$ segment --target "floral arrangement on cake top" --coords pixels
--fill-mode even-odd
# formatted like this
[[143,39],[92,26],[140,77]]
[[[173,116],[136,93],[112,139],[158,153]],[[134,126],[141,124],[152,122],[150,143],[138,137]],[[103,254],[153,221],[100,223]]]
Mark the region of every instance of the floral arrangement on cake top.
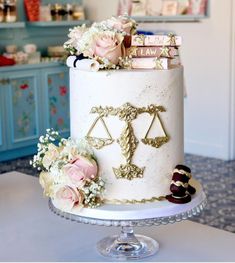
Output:
[[124,42],[127,36],[130,36],[136,34],[136,22],[126,16],[121,16],[117,17],[113,17],[110,19],[103,21],[99,23],[93,23],[91,27],[86,27],[86,25],[78,26],[72,29],[70,29],[70,33],[68,34],[69,40],[64,43],[64,48],[72,55],[81,56],[81,58],[85,58],[92,59],[99,63],[99,68],[107,69],[116,68],[119,63],[121,56],[122,58],[125,54]]
[[69,52],[70,56],[68,57],[66,62],[69,67],[76,68],[81,70],[96,71],[103,69],[150,69],[165,70],[180,64],[180,60],[178,48],[182,42],[182,38],[171,33],[160,35],[154,35],[151,31],[145,34],[137,34],[137,23],[127,16],[120,16],[118,17],[114,17],[98,23],[93,23],[91,27],[86,27],[86,25],[78,26],[70,30],[68,35],[69,39],[64,45],[65,50]]
[[102,195],[105,183],[98,175],[98,165],[92,150],[84,140],[76,140],[69,138],[67,139],[61,138],[58,132],[51,129],[47,129],[47,135],[39,137],[38,152],[33,158],[31,165],[41,171],[40,173],[39,182],[44,190],[44,194],[54,200],[60,208],[66,211],[70,211],[74,209],[80,209],[84,207],[94,208],[102,204]]

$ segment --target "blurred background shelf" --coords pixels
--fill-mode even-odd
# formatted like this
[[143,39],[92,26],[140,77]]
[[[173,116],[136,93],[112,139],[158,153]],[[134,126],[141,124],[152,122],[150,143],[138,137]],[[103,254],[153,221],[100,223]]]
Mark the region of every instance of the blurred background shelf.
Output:
[[73,20],[71,21],[46,21],[30,22],[26,22],[27,26],[38,27],[51,27],[72,26],[78,26],[84,24],[88,25],[92,23],[88,20]]
[[[0,67],[0,74],[6,72],[9,72],[21,70],[38,69],[50,67],[63,66],[65,66],[65,63],[61,61],[50,61],[48,62],[42,62],[35,64],[18,64],[11,66],[4,66]],[[2,76],[0,75],[0,81],[1,83],[1,78]]]
[[197,22],[201,20],[202,19],[208,18],[208,16],[206,15],[179,15],[175,16],[132,16],[130,17],[138,22],[144,23],[149,22],[147,23],[156,22]]
[[12,28],[24,28],[25,26],[25,22],[13,22],[9,23],[8,21],[8,23],[4,22],[1,22],[0,25],[0,29],[4,29],[7,28],[5,29]]

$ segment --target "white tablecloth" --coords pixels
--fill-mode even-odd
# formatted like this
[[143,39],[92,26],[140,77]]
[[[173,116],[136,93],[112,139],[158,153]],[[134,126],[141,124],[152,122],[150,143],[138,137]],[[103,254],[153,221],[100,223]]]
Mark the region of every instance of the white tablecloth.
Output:
[[[95,226],[82,224],[65,220],[53,214],[48,208],[47,199],[43,198],[41,189],[37,178],[15,172],[0,174],[0,261],[112,261],[99,255],[96,249],[96,242],[108,235],[118,234],[120,229],[112,227]],[[189,221],[185,221],[171,225],[135,228],[135,233],[144,234],[158,240],[160,247],[159,253],[152,257],[147,258],[143,261],[235,261],[235,234],[224,231]]]

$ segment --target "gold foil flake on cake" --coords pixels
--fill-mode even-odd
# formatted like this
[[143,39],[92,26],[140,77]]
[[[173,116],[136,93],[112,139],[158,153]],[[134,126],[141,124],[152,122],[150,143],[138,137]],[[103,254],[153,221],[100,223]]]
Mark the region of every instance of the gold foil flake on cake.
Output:
[[[145,107],[136,107],[127,102],[120,107],[115,108],[111,106],[101,107],[103,106],[94,107],[91,109],[91,113],[100,115],[94,122],[87,134],[86,138],[88,143],[93,147],[97,149],[100,149],[115,142],[108,129],[103,118],[114,116],[118,117],[120,121],[124,121],[125,125],[117,141],[120,146],[122,155],[125,159],[126,163],[121,165],[117,168],[113,168],[113,171],[117,178],[121,178],[131,180],[135,178],[142,178],[143,176],[145,167],[141,168],[131,162],[134,155],[139,142],[135,135],[134,130],[132,126],[132,121],[138,118],[139,115],[143,113],[148,113],[153,116],[153,118],[145,136],[141,141],[143,144],[149,145],[153,147],[158,148],[169,141],[169,137],[166,132],[158,112],[165,112],[165,107],[152,104]],[[108,136],[108,138],[100,138],[91,136],[91,133],[94,129],[99,119],[103,125]],[[153,138],[149,138],[148,136],[153,124],[156,119],[157,119],[164,134],[165,135]]]
[[[87,139],[88,144],[97,149],[100,149],[113,143],[114,141],[109,131],[105,122],[101,116],[99,116],[94,122],[85,137],[86,141]],[[103,126],[106,133],[108,137],[109,138],[100,138],[92,136],[91,135],[91,134],[97,124],[99,120]]]

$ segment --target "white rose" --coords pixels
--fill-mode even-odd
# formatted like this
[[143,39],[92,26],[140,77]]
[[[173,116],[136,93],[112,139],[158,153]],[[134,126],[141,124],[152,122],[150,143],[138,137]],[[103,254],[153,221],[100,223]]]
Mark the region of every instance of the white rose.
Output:
[[53,177],[50,173],[46,172],[41,172],[39,176],[39,182],[42,187],[44,190],[44,194],[45,196],[52,197],[54,193],[53,188],[54,188],[54,184],[53,184],[54,182]]
[[63,149],[61,153],[62,156],[67,156],[69,162],[70,162],[77,159],[77,157],[79,154],[79,152],[77,146],[73,146],[69,144],[67,144]]
[[48,170],[53,162],[58,158],[60,151],[59,153],[59,148],[53,144],[49,144],[48,149],[48,150],[45,154],[42,160],[42,163],[44,167]]
[[80,26],[78,26],[71,29],[69,35],[68,33],[69,40],[63,44],[65,48],[67,47],[74,48],[77,50],[77,54],[81,53],[80,52],[79,46],[78,44],[81,39],[82,39],[83,35],[87,30],[86,26],[84,25]]

